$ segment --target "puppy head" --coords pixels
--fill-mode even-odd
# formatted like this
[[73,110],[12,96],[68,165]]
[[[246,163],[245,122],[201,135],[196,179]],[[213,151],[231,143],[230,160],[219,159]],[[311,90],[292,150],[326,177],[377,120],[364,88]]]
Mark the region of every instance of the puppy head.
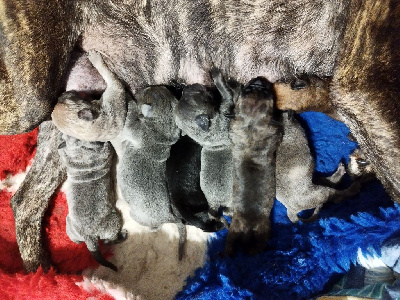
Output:
[[250,118],[255,119],[269,115],[271,115],[271,113],[274,109],[273,85],[269,81],[262,77],[258,77],[251,80],[242,90],[237,103],[238,110],[242,114]]
[[180,119],[183,127],[182,130],[191,132],[195,129],[205,132],[210,131],[211,121],[217,113],[217,102],[212,94],[202,85],[198,84],[194,84],[186,87],[175,111],[176,117]]
[[[235,118],[231,123],[231,137],[234,144],[241,145],[246,148],[258,145],[259,148],[261,144],[266,144],[276,139],[280,139],[283,130],[281,113],[276,109],[274,101],[274,96],[271,83],[267,79],[260,77],[253,79],[246,85],[242,88],[235,104]],[[247,139],[249,142],[244,143]],[[258,142],[253,145],[256,140]]]
[[52,114],[52,118],[53,122],[61,132],[74,137],[83,139],[87,136],[84,133],[87,126],[98,118],[100,113],[100,105],[96,103],[96,100],[92,100],[84,94],[74,91],[69,91],[64,93],[60,96]]
[[145,138],[145,144],[154,143],[168,145],[174,144],[179,137],[180,132],[175,122],[174,115],[174,109],[178,101],[172,93],[165,86],[151,86],[140,90],[135,94],[141,127],[141,133]]
[[142,114],[146,118],[151,118],[164,120],[162,119],[166,118],[170,118],[173,110],[177,102],[177,100],[170,91],[166,88],[162,86],[150,86],[137,91],[135,95],[137,102],[139,108]]
[[216,91],[214,95],[213,90],[212,90],[198,84],[194,84],[186,87],[183,92],[183,94],[175,110],[175,117],[178,127],[186,134],[203,146],[213,146],[226,145],[229,141],[228,135],[229,123],[229,119],[222,115],[219,111],[221,97]]

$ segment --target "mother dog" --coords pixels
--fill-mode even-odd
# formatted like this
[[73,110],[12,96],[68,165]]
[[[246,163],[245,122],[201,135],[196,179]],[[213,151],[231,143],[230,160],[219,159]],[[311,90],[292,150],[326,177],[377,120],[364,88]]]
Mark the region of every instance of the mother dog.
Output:
[[263,76],[272,82],[293,80],[298,75],[334,76],[330,88],[330,99],[339,114],[350,128],[377,175],[394,200],[400,201],[400,66],[400,3],[396,0],[303,0],[297,1],[275,0],[243,0],[153,1],[149,0],[101,1],[69,0],[47,1],[0,0],[0,134],[14,134],[30,130],[48,118],[68,76],[70,58],[76,49],[90,50],[94,49],[102,53],[107,63],[132,92],[150,84],[168,84],[172,79],[187,83],[211,84],[208,73],[212,66],[219,68],[225,76],[244,83],[257,76]]

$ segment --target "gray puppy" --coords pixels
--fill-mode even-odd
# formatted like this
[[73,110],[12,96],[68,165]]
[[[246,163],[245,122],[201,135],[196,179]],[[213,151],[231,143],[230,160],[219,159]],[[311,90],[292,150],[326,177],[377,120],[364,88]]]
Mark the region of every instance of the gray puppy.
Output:
[[130,214],[134,220],[143,225],[153,228],[157,228],[164,223],[177,222],[170,210],[170,205],[166,179],[166,162],[170,153],[170,147],[179,139],[179,129],[175,124],[173,117],[173,109],[177,102],[176,98],[163,86],[143,89],[136,94],[137,104],[133,101],[129,102],[127,118],[123,132],[112,142],[116,149],[119,159],[119,163],[117,167],[117,181],[123,197],[131,206]]
[[321,184],[316,184],[313,177],[315,165],[314,159],[311,154],[307,139],[304,130],[301,125],[294,116],[289,116],[288,113],[283,113],[283,127],[284,133],[282,141],[277,150],[276,163],[276,197],[287,209],[288,218],[293,222],[299,221],[298,213],[303,210],[315,208],[313,216],[310,220],[314,219],[317,214],[324,203],[330,200],[340,201],[343,198],[352,196],[359,192],[360,186],[360,182],[356,181],[348,188],[344,190],[339,190],[333,187],[339,183],[342,177],[346,172],[344,165],[340,164],[336,172],[329,178],[323,178],[326,180],[320,180]]
[[122,224],[122,219],[121,214],[115,209],[115,194],[113,182],[111,175],[111,168],[114,152],[109,142],[92,142],[80,140],[64,134],[63,137],[64,141],[59,147],[59,152],[62,162],[67,167],[66,195],[68,206],[68,213],[66,221],[66,231],[71,240],[77,243],[85,242],[88,249],[99,263],[116,271],[118,270],[114,265],[103,258],[100,251],[98,242],[101,240],[108,242],[116,242],[125,239],[127,232],[121,232]]
[[160,86],[153,86],[139,91],[135,96],[137,103],[131,100],[128,104],[128,112],[124,129],[119,136],[112,141],[119,158],[119,163],[117,167],[117,181],[123,197],[130,206],[130,214],[133,219],[140,224],[157,230],[163,223],[177,223],[180,241],[179,246],[179,258],[182,258],[184,245],[186,240],[186,228],[180,219],[172,213],[170,194],[168,188],[166,168],[166,162],[170,155],[170,147],[179,140],[180,131],[174,122],[173,110],[177,103],[177,99],[171,94],[167,88]]
[[233,159],[232,161],[231,142],[229,136],[229,116],[231,115],[233,107],[233,96],[231,91],[227,89],[221,74],[217,69],[213,68],[211,72],[212,77],[221,94],[221,101],[219,104],[214,94],[204,86],[199,84],[190,85],[184,88],[182,96],[175,110],[175,120],[182,133],[187,135],[202,146],[201,157],[200,186],[204,193],[210,207],[210,212],[213,216],[217,216],[220,209],[224,208],[226,213],[230,205],[232,193]]

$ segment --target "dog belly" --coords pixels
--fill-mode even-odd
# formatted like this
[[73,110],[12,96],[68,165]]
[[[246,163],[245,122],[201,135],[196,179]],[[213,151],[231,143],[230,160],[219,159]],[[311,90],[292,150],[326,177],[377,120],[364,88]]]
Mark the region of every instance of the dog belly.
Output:
[[[178,1],[165,1],[149,2],[143,7],[138,3],[128,1],[113,6],[106,2],[93,8],[96,12],[82,34],[81,46],[84,51],[97,50],[102,54],[107,64],[129,87],[132,92],[142,87],[158,84],[167,84],[172,80],[181,80],[187,84],[198,83],[212,85],[211,79],[208,73],[212,66],[218,67],[224,73],[240,82],[244,83],[257,76],[264,76],[272,82],[284,78],[289,78],[300,73],[308,73],[324,76],[331,76],[336,57],[341,34],[347,1],[343,0],[336,3],[318,0],[300,1],[296,4],[281,0],[272,0],[256,3],[251,9],[247,3],[221,3],[204,0],[192,2],[176,0]],[[309,42],[303,43],[306,36]]]
[[96,69],[92,65],[88,59],[87,55],[83,52],[79,51],[75,51],[72,55],[71,61],[69,65],[69,69],[65,84],[66,91],[72,91],[72,90],[85,92],[88,93],[100,93],[104,91],[106,87],[106,83]]

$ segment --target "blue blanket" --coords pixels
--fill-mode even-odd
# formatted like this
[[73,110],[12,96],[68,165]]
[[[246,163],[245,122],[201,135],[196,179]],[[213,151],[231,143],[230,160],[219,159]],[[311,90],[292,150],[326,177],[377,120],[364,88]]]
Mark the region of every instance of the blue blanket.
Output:
[[[271,216],[273,235],[269,243],[270,250],[252,257],[239,254],[233,258],[222,257],[227,230],[220,231],[209,240],[208,259],[203,268],[196,270],[194,277],[188,278],[185,288],[177,295],[177,299],[309,299],[331,288],[338,279],[338,275],[346,273],[352,264],[356,262],[358,248],[365,254],[380,254],[380,245],[400,228],[400,207],[391,201],[378,181],[372,181],[363,187],[360,194],[339,204],[327,203],[320,212],[318,221],[310,223],[302,223],[292,224],[286,216],[286,209],[279,201],[275,202]],[[315,155],[317,173],[327,175],[335,171],[340,161],[347,162],[349,154],[356,148],[356,144],[347,138],[349,131],[345,125],[322,114],[309,112],[300,115],[309,138],[312,151]]]

